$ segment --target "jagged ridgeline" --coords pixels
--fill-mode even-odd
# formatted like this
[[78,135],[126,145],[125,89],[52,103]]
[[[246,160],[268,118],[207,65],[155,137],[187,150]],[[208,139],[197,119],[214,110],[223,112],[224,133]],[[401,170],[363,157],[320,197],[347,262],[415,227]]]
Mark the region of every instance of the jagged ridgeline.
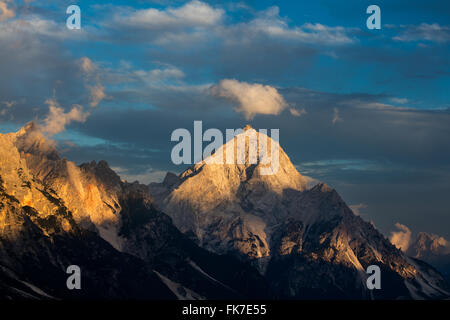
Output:
[[[59,157],[54,145],[41,134],[37,126],[31,123],[16,133],[0,135],[0,299],[255,299],[259,298],[294,299],[369,299],[373,298],[392,299],[438,299],[448,296],[446,284],[440,274],[423,262],[408,257],[396,248],[370,224],[354,215],[335,190],[321,183],[309,189],[306,179],[295,169],[284,151],[280,148],[279,169],[275,175],[259,175],[260,164],[214,164],[198,163],[179,176],[169,173],[163,183],[148,186],[124,181],[103,161],[77,165]],[[378,264],[382,273],[382,290],[366,289],[366,267]],[[82,290],[68,290],[66,268],[71,265],[79,265],[82,273]]]

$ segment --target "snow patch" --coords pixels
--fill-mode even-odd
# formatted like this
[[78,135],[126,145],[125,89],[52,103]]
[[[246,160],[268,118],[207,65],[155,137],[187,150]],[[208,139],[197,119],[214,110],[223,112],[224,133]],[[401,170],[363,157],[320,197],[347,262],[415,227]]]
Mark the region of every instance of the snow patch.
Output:
[[33,291],[38,294],[44,297],[52,299],[54,299],[56,298],[46,293],[42,290],[35,286],[25,281],[19,281],[28,287]]
[[191,290],[185,287],[180,284],[173,281],[154,270],[153,270],[160,278],[167,287],[175,294],[179,301],[180,300],[205,300],[205,298]]
[[112,226],[105,227],[107,226],[97,226],[101,239],[102,238],[110,244],[117,250],[120,252],[122,252],[123,245],[124,239],[117,234],[116,226],[112,225]]

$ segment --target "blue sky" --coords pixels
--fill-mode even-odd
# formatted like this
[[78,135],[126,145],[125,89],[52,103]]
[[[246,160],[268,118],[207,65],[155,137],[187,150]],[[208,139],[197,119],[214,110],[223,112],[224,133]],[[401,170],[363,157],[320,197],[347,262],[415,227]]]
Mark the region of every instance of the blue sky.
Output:
[[[416,231],[434,232],[450,238],[450,206],[448,201],[450,172],[450,2],[436,1],[246,1],[80,1],[34,1],[0,0],[0,32],[0,131],[5,132],[16,130],[32,119],[41,124],[49,136],[58,141],[62,155],[78,163],[105,159],[125,178],[147,182],[161,179],[167,170],[179,172],[185,168],[172,165],[170,161],[170,133],[178,127],[191,128],[194,120],[203,120],[204,127],[239,128],[250,122],[255,128],[279,128],[281,144],[300,171],[335,187],[349,205],[359,206],[362,218],[373,221],[387,235],[397,221]],[[81,30],[67,30],[65,9],[73,3],[81,7]],[[376,3],[381,9],[381,30],[367,30],[365,8]],[[244,102],[249,89],[261,94],[264,109]]]

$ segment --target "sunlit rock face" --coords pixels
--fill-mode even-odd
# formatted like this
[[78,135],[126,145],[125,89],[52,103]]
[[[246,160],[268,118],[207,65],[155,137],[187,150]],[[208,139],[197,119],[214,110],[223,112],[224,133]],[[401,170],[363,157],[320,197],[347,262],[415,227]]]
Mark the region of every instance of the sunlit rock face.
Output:
[[[256,259],[267,257],[270,251],[268,240],[268,233],[267,224],[274,224],[284,219],[286,213],[281,205],[284,190],[296,190],[300,191],[306,189],[306,180],[295,168],[284,151],[279,146],[277,142],[247,126],[245,131],[235,137],[217,150],[213,156],[198,163],[181,174],[177,181],[170,173],[163,183],[150,185],[152,195],[159,200],[160,205],[173,219],[177,227],[184,232],[192,232],[203,245],[217,252],[224,253],[231,250]],[[263,174],[262,169],[270,167],[271,161],[271,148],[276,145],[279,149],[277,170],[275,174]],[[248,133],[252,129],[259,143],[254,146],[257,151],[258,158],[256,163],[249,161],[251,147]],[[228,150],[233,150],[235,163],[226,163]],[[260,141],[268,141],[268,147],[263,150],[259,147]],[[208,163],[214,156],[223,161],[219,163]],[[243,155],[243,163],[238,164],[239,155]],[[241,138],[244,143],[238,143]],[[269,158],[265,163],[264,158]],[[276,210],[278,206],[281,210]]]
[[[206,159],[196,164],[178,176],[169,173],[163,183],[154,183],[149,186],[152,195],[161,209],[173,218],[174,223],[180,230],[193,238],[203,247],[220,254],[230,253],[255,266],[268,280],[279,296],[287,298],[385,298],[389,299],[438,297],[447,296],[446,285],[441,276],[409,258],[396,248],[369,223],[354,215],[335,190],[322,183],[311,188],[307,188],[307,179],[298,172],[284,151],[279,147],[279,169],[273,175],[261,175],[259,169],[265,164],[258,162],[253,164],[248,161],[251,145],[234,143],[228,150],[231,139],[216,152],[221,156],[221,149],[244,153],[246,161],[242,164],[219,164],[210,162]],[[367,268],[371,264],[379,265],[386,280],[386,291],[369,291],[366,286]],[[257,132],[258,140],[268,137]],[[278,144],[269,138],[269,145]],[[235,143],[239,135],[234,138]]]
[[[87,163],[79,166],[58,156],[54,144],[43,136],[36,125],[31,123],[16,133],[0,134],[0,299],[106,299],[211,299],[263,297],[271,297],[270,289],[263,278],[256,270],[232,257],[219,256],[201,249],[178,230],[167,215],[156,209],[146,186],[138,183],[127,183],[119,178],[104,161]],[[66,268],[73,264],[79,265],[83,273],[83,291],[67,290],[66,283],[67,277]]]
[[[66,232],[72,231],[72,221],[61,210],[59,199],[53,190],[51,190],[37,180],[29,169],[25,158],[15,146],[16,139],[16,135],[0,135],[0,191],[4,199],[15,208],[23,207],[28,208],[33,208],[36,214],[35,219],[61,219],[61,225]],[[18,234],[23,226],[12,222],[16,217],[5,213],[1,218],[6,219],[0,226],[4,230],[9,229],[8,235]],[[3,205],[2,209],[8,211],[8,207]],[[8,222],[8,218],[13,220]],[[15,230],[13,226],[18,227]]]
[[9,138],[16,148],[32,175],[49,189],[57,193],[71,212],[76,222],[88,227],[91,223],[99,231],[101,236],[117,249],[121,248],[122,239],[118,235],[120,227],[120,220],[117,214],[120,210],[119,197],[122,191],[120,178],[111,170],[105,162],[86,164],[80,167],[69,161],[59,157],[53,144],[43,136],[35,124],[30,123],[15,134],[8,134]]
[[[25,132],[32,127],[28,127],[16,134],[0,135],[0,299],[34,299],[87,298],[145,298],[149,299],[166,298],[176,298],[173,294],[163,283],[158,276],[148,269],[145,262],[131,256],[122,254],[105,241],[93,230],[85,229],[80,226],[63,200],[54,189],[32,173],[26,162],[33,159],[38,164],[37,152],[43,152],[42,168],[49,168],[43,164],[47,161],[61,161],[50,144],[38,134],[31,145],[27,145],[26,151],[33,151],[35,155],[19,150],[16,145],[23,146],[20,140]],[[66,268],[73,264],[81,265],[83,272],[83,292],[67,290],[66,283],[67,277]],[[142,284],[159,290],[158,294],[139,289]],[[126,286],[122,283],[126,278]]]

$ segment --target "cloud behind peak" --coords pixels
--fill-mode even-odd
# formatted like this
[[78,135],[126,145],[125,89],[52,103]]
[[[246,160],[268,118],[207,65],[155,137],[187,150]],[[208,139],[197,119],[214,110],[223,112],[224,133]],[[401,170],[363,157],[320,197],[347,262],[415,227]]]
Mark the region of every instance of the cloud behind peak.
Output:
[[238,112],[242,112],[247,120],[252,119],[256,114],[277,115],[286,108],[287,103],[277,89],[271,86],[254,83],[240,82],[234,79],[225,79],[220,81],[217,85],[213,86],[210,91],[213,96],[222,97],[235,103],[234,109]]

